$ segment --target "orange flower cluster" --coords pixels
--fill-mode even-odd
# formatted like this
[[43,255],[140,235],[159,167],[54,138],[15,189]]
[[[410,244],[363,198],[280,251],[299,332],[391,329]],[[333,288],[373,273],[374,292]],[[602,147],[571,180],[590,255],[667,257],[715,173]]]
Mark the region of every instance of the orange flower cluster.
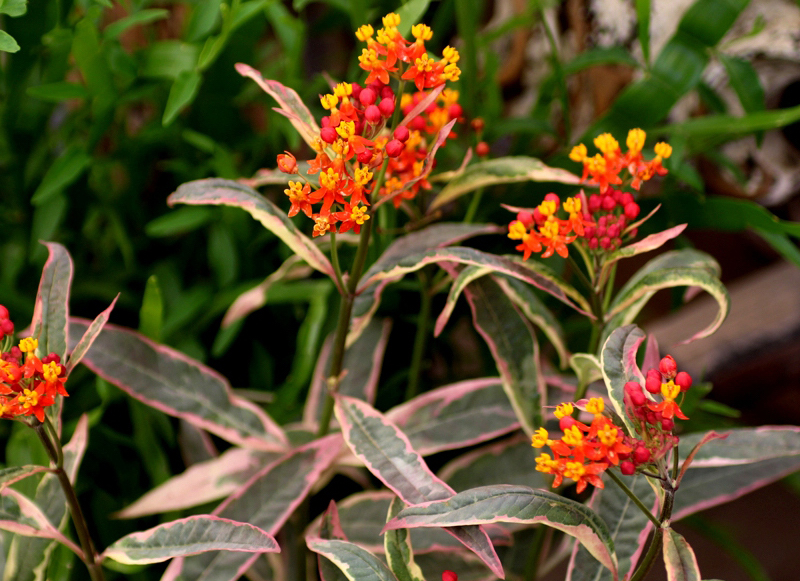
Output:
[[0,356],[0,417],[7,419],[23,416],[34,415],[40,422],[44,421],[45,408],[54,404],[56,395],[69,396],[64,387],[66,380],[66,369],[60,362],[60,357],[56,354],[52,353],[40,359],[35,353],[39,342],[32,338],[24,338],[18,344]]
[[664,175],[668,172],[662,165],[662,161],[670,156],[672,152],[671,146],[663,142],[657,143],[654,148],[656,157],[648,161],[643,158],[642,151],[647,134],[642,130],[637,128],[629,131],[626,141],[628,151],[623,155],[616,139],[609,133],[602,134],[594,139],[594,145],[602,152],[589,157],[585,144],[576,145],[571,151],[569,158],[584,165],[582,180],[590,184],[599,186],[600,193],[604,194],[613,185],[622,185],[623,181],[619,174],[626,168],[632,179],[630,186],[637,191],[643,182],[649,180],[655,175]]
[[604,401],[600,398],[591,398],[584,408],[595,417],[588,426],[572,418],[574,407],[572,403],[564,403],[558,406],[555,413],[564,436],[559,440],[550,440],[546,428],[539,428],[532,438],[532,446],[536,448],[549,447],[554,457],[542,452],[536,460],[536,470],[555,476],[553,488],[560,486],[565,478],[573,479],[577,484],[577,493],[582,492],[589,483],[598,488],[603,488],[604,484],[600,476],[610,465],[618,466],[621,460],[627,459],[634,450],[633,441],[604,414]]
[[580,197],[567,198],[562,207],[568,214],[567,219],[561,219],[555,216],[561,204],[560,199],[556,194],[551,193],[546,195],[544,201],[532,211],[524,210],[519,211],[516,219],[510,223],[508,237],[513,240],[521,240],[516,249],[523,252],[523,259],[527,260],[532,253],[543,252],[541,257],[546,258],[556,253],[566,258],[568,254],[567,245],[585,234],[585,229],[594,225],[591,221],[587,220],[582,211],[582,203]]
[[[330,113],[322,118],[320,133],[313,146],[317,153],[315,159],[309,161],[308,175],[319,174],[319,186],[315,188],[299,171],[295,157],[287,152],[278,156],[278,167],[282,172],[300,176],[299,181],[289,181],[285,193],[290,199],[289,217],[301,212],[315,221],[313,236],[322,236],[333,229],[338,232],[357,231],[371,217],[368,208],[374,187],[372,181],[375,174],[388,158],[386,180],[379,195],[391,195],[401,191],[393,200],[396,206],[405,198],[412,198],[420,188],[430,188],[424,177],[405,190],[407,182],[422,177],[428,152],[428,145],[421,132],[436,131],[449,121],[453,112],[460,113],[455,92],[443,91],[436,103],[409,122],[409,126],[398,126],[392,135],[386,131],[387,122],[394,115],[397,97],[389,84],[391,78],[413,79],[419,90],[433,87],[458,78],[458,52],[447,46],[443,61],[431,65],[423,43],[432,37],[431,29],[422,23],[412,27],[414,42],[407,42],[397,29],[401,19],[395,13],[382,18],[384,26],[376,34],[370,25],[363,25],[355,35],[368,45],[359,59],[362,67],[369,72],[364,88],[356,83],[341,83],[335,86],[332,93],[321,96],[321,105]],[[317,204],[322,204],[317,212],[313,207]]]
[[[457,81],[461,72],[457,64],[460,56],[454,47],[446,46],[441,59],[437,61],[428,56],[424,42],[432,39],[433,31],[426,24],[417,24],[412,27],[413,42],[408,41],[399,33],[400,16],[392,12],[382,19],[383,27],[376,32],[370,25],[361,26],[356,33],[358,39],[367,44],[359,58],[360,67],[369,72],[366,83],[378,81],[385,85],[389,83],[390,76],[399,76],[405,80],[412,80],[419,91],[437,86],[447,81]],[[397,63],[405,63],[410,65],[405,71],[401,71]]]

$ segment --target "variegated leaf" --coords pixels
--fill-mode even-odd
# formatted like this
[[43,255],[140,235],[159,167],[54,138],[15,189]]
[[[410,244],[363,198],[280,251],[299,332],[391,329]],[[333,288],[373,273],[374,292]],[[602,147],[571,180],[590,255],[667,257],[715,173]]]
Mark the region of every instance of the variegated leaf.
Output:
[[[384,532],[384,544],[387,563],[399,581],[425,581],[421,570],[414,559],[410,535],[408,529],[395,529]],[[387,521],[393,518],[406,506],[400,498],[394,496],[388,510]]]
[[701,577],[695,554],[683,536],[676,532],[670,527],[665,527],[662,538],[664,560],[668,581],[701,581]]
[[628,325],[614,330],[603,346],[600,361],[609,399],[617,415],[623,420],[629,433],[636,433],[633,423],[625,411],[624,396],[624,385],[629,381],[636,381],[644,386],[644,378],[636,362],[637,350],[645,338],[644,332],[634,325]]

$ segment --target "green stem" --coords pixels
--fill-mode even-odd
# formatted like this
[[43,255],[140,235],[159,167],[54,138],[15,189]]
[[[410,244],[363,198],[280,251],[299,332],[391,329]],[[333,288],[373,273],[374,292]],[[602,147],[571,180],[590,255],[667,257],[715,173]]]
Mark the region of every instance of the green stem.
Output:
[[[650,571],[661,549],[663,532],[664,530],[660,523],[656,528],[647,552],[636,570],[629,581],[641,581]],[[669,521],[673,507],[674,497],[674,490],[670,484],[662,481],[662,487],[665,491],[665,497],[659,521],[664,523]]]
[[336,232],[332,229],[330,233],[331,237],[331,260],[340,294],[345,294],[346,288],[343,279],[339,261],[336,240]]
[[59,441],[50,439],[44,424],[39,423],[34,428],[55,467],[53,470],[64,492],[84,557],[84,562],[87,567],[92,581],[105,581],[104,576],[89,532],[87,523],[72,485],[66,472],[63,468],[63,455]]
[[423,270],[419,270],[417,274],[420,284],[420,309],[412,353],[409,375],[409,379],[406,392],[406,402],[419,393],[419,387],[422,368],[422,363],[425,351],[427,334],[429,323],[431,308],[431,297],[430,280],[427,274]]
[[653,523],[656,527],[660,527],[661,523],[631,490],[613,470],[606,470],[606,473],[615,483]]
[[484,188],[479,188],[474,193],[471,200],[464,218],[462,223],[468,224],[472,222],[474,218],[481,201],[484,192]]
[[[59,438],[54,426],[47,415],[45,415],[45,420],[44,425],[53,440],[50,441],[58,443],[59,442]],[[63,451],[60,445],[55,445],[54,447],[56,454],[56,465],[58,469],[63,468]]]
[[571,131],[569,104],[569,97],[563,68],[561,64],[558,52],[558,48],[555,37],[547,22],[544,7],[544,2],[541,5],[541,22],[549,42],[551,49],[551,60],[555,75],[558,83],[562,106],[563,124],[564,128],[565,142],[569,142]]
[[526,561],[525,570],[525,579],[536,580],[538,573],[538,569],[541,562],[541,555],[544,547],[547,534],[551,529],[540,524],[536,529],[531,544]]

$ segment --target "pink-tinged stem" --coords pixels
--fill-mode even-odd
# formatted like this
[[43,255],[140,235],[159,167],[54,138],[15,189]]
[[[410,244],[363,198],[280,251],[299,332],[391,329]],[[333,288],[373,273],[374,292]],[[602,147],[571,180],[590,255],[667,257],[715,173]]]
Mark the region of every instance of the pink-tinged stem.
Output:
[[[84,562],[88,569],[92,581],[105,581],[101,566],[97,559],[97,555],[89,532],[88,527],[76,494],[67,474],[63,467],[63,455],[59,441],[50,439],[44,424],[39,423],[34,429],[42,442],[54,466],[53,472],[57,477],[65,495],[82,550],[85,556]],[[49,423],[47,417],[45,421]]]

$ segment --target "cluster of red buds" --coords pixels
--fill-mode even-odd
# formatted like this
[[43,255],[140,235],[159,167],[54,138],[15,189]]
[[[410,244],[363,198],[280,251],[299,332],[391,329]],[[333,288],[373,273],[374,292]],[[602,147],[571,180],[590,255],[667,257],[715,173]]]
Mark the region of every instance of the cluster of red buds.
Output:
[[640,208],[631,193],[609,188],[604,194],[591,194],[588,198],[588,210],[596,226],[586,227],[585,237],[589,248],[593,249],[614,250],[622,244],[623,237],[635,238],[637,229],[628,229],[628,224],[634,220],[640,213]]
[[565,219],[561,219],[556,216],[561,204],[560,198],[554,192],[546,195],[544,201],[531,211],[527,210],[520,210],[517,214],[517,219],[509,224],[509,238],[522,241],[515,249],[522,251],[524,260],[528,259],[531,253],[537,253],[543,251],[542,257],[546,258],[555,253],[566,258],[568,254],[567,245],[580,236],[585,236],[587,228],[594,226],[585,216],[581,209],[583,205],[580,197],[568,198],[563,205],[563,209],[569,216]]
[[[35,353],[38,347],[38,339],[24,338],[15,346],[0,355],[0,417],[7,419],[23,416],[34,415],[40,422],[44,422],[45,408],[54,404],[56,395],[69,396],[64,387],[67,378],[66,369],[61,363],[59,355],[52,353],[40,359]],[[6,313],[5,307],[0,306]]]
[[[415,42],[406,41],[397,29],[401,17],[392,13],[383,18],[384,27],[375,33],[371,26],[365,24],[356,33],[357,38],[367,44],[359,60],[361,67],[369,72],[365,85],[342,83],[335,86],[332,93],[321,96],[321,105],[330,113],[321,119],[320,133],[313,146],[317,153],[315,159],[309,161],[308,175],[319,174],[319,186],[315,187],[299,172],[295,157],[287,152],[278,156],[278,168],[285,173],[299,175],[302,181],[290,181],[285,192],[291,203],[289,217],[302,212],[315,221],[313,236],[321,236],[333,229],[339,232],[351,230],[358,232],[370,215],[368,208],[374,187],[373,176],[388,158],[385,181],[378,194],[392,197],[396,206],[405,198],[412,198],[420,188],[430,188],[423,174],[429,146],[423,134],[437,131],[455,115],[461,115],[457,92],[446,90],[421,114],[410,120],[407,126],[398,126],[391,135],[386,130],[387,121],[394,115],[398,98],[389,83],[391,78],[413,80],[419,92],[459,78],[458,51],[446,46],[442,61],[435,62],[427,56],[424,42],[432,37],[432,30],[422,23],[411,28]],[[414,107],[414,96],[409,102],[403,95],[399,105]],[[312,206],[316,204],[322,204],[317,212]]]
[[600,476],[609,466],[617,466],[622,474],[631,475],[663,458],[679,440],[673,433],[674,417],[686,419],[675,399],[691,387],[692,379],[686,371],[678,372],[675,359],[668,355],[661,360],[658,369],[649,369],[643,389],[654,396],[661,395],[661,402],[646,396],[640,383],[633,381],[626,383],[624,390],[624,401],[627,413],[635,425],[636,434],[627,434],[603,413],[604,405],[602,398],[592,398],[581,408],[595,416],[589,426],[573,418],[574,407],[573,403],[563,403],[557,407],[554,414],[564,435],[561,439],[551,440],[546,429],[541,428],[531,437],[534,448],[550,447],[553,457],[543,452],[536,460],[537,470],[556,476],[552,487],[558,487],[566,477],[577,482],[577,492],[583,491],[589,483],[603,489],[603,482]]
[[14,330],[14,326],[13,322],[9,319],[9,313],[6,307],[0,304],[0,340],[4,339],[7,336],[13,335]]

